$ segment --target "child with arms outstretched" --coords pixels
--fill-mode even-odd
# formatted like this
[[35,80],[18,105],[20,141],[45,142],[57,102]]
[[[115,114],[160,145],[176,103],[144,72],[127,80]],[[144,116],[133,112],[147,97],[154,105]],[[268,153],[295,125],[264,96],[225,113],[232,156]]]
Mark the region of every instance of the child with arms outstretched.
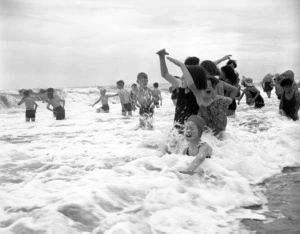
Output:
[[100,89],[100,98],[91,106],[93,107],[98,103],[101,101],[102,103],[102,107],[98,108],[97,111],[98,112],[105,113],[109,113],[109,108],[110,110],[108,103],[108,98],[116,96],[118,96],[118,94],[108,95],[106,95],[106,89]]

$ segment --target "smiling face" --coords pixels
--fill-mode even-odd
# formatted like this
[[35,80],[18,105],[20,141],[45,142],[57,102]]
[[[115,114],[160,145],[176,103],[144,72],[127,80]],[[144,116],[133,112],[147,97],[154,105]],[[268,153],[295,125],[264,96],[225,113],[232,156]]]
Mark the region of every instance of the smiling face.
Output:
[[199,131],[196,124],[195,123],[191,121],[187,121],[185,125],[185,129],[184,134],[185,134],[185,138],[188,142],[199,141],[200,137],[200,135],[203,133],[199,134]]
[[147,87],[148,81],[148,77],[146,76],[141,76],[143,77],[139,77],[137,81],[137,83],[141,86],[139,87],[143,88]]

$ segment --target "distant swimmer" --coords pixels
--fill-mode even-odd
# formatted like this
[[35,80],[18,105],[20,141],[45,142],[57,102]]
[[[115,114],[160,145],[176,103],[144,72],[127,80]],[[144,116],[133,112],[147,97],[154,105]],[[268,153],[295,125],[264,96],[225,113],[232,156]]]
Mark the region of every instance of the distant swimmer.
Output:
[[[54,97],[54,90],[53,88],[49,88],[48,90],[47,88],[47,95],[48,99],[45,101],[48,103],[47,108],[48,110],[52,111],[57,120],[61,120],[65,119],[65,110],[64,108],[65,104],[65,100],[62,99],[58,97]],[[51,105],[53,108],[52,110],[50,107]]]
[[118,94],[108,95],[106,95],[106,89],[103,88],[103,90],[101,87],[100,92],[100,98],[91,106],[93,107],[98,103],[101,101],[102,105],[101,107],[97,109],[97,112],[102,113],[109,113],[110,108],[109,107],[108,102],[108,98],[116,96],[118,96]]
[[133,83],[131,86],[130,96],[131,98],[132,110],[135,111],[136,109],[136,102],[137,102],[136,98],[138,90],[138,87],[136,83]]
[[196,169],[201,165],[206,158],[210,158],[212,154],[212,150],[211,146],[206,143],[201,141],[201,137],[204,130],[204,126],[205,124],[204,120],[200,117],[196,115],[191,115],[187,120],[185,124],[184,133],[185,139],[188,143],[189,145],[188,146],[183,152],[184,155],[193,156],[195,156],[195,158],[185,171],[181,171],[179,172],[186,174],[190,174],[190,175],[194,174]]
[[238,104],[239,104],[245,93],[249,93],[245,95],[249,97],[249,99],[245,102],[249,105],[254,105],[255,108],[262,108],[265,104],[264,105],[264,100],[260,94],[260,91],[254,86],[252,78],[245,78],[243,81],[245,88],[242,93],[240,99],[239,97]]
[[122,80],[118,80],[120,81],[116,82],[117,86],[118,90],[119,88],[118,95],[120,99],[120,102],[122,106],[122,107],[121,111],[123,116],[126,116],[127,112],[129,116],[132,116],[132,106],[130,94],[126,89],[124,89],[125,82]]
[[262,83],[262,87],[264,91],[264,93],[265,91],[269,99],[271,96],[271,92],[273,89],[274,84],[273,83],[273,75],[269,74],[267,74],[263,79]]
[[161,91],[158,89],[159,85],[156,81],[153,85],[154,89],[152,91],[152,96],[153,102],[156,108],[160,108],[158,107],[162,106],[162,100]]
[[293,88],[293,85],[294,81],[290,79],[283,79],[281,82],[281,86],[283,90],[281,97],[279,108],[279,112],[283,115],[294,120],[295,121],[299,119],[298,112],[300,104],[300,97],[299,93],[297,89]]
[[31,120],[33,122],[35,121],[36,115],[36,110],[38,106],[34,99],[30,96],[30,94],[29,90],[25,90],[24,92],[23,90],[23,98],[18,103],[18,105],[20,105],[24,102],[25,102],[26,112],[25,111],[25,116],[26,122],[29,122]]

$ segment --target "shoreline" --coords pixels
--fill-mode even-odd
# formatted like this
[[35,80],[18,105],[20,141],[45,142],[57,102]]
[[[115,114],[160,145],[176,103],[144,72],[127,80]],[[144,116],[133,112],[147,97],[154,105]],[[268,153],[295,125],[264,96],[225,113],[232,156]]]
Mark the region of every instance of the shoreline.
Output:
[[282,169],[282,173],[267,179],[263,184],[266,189],[265,196],[266,194],[268,203],[261,206],[248,207],[249,209],[256,210],[262,210],[264,205],[266,208],[266,212],[261,213],[267,217],[265,221],[249,219],[244,219],[240,222],[246,227],[247,230],[260,234],[267,233],[273,234],[278,233],[295,234],[300,232],[300,167],[286,167]]

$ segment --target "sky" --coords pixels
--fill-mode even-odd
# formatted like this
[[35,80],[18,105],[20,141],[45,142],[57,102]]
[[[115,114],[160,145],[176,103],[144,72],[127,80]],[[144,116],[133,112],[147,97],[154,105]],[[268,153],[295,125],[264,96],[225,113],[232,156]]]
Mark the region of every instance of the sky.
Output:
[[[147,72],[150,85],[154,82],[165,82],[160,73],[157,51],[163,48],[173,57],[183,61],[187,56],[196,56],[203,60],[216,60],[230,53],[238,64],[237,70],[241,76],[252,77],[255,81],[262,80],[267,73],[281,73],[289,69],[294,71],[296,80],[300,73],[300,26],[300,1],[296,0],[212,0],[208,1],[192,0],[187,1],[171,0],[155,0],[149,1],[137,0],[35,0],[0,0],[0,89],[97,86],[112,85],[122,78],[128,86],[136,81],[136,77],[139,72]],[[175,75],[181,75],[181,71],[174,65],[168,62],[169,72]],[[225,61],[218,66],[225,65]]]

